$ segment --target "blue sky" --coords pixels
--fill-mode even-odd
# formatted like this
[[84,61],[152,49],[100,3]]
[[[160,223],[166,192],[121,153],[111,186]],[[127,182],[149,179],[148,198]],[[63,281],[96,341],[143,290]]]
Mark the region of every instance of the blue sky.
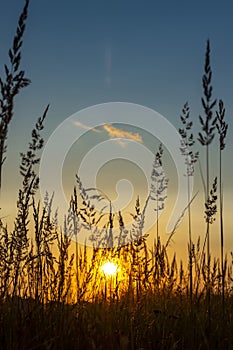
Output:
[[[233,52],[232,35],[232,5],[230,1],[217,2],[209,1],[202,2],[172,1],[159,2],[155,1],[119,1],[115,2],[103,1],[74,1],[62,2],[41,0],[31,2],[27,29],[23,49],[24,57],[23,64],[32,82],[30,88],[24,91],[19,102],[20,109],[27,103],[28,119],[33,117],[50,101],[53,125],[60,122],[67,116],[81,108],[102,102],[117,101],[135,102],[155,109],[175,122],[184,102],[188,99],[195,116],[199,113],[201,89],[201,80],[206,39],[210,37],[212,49],[212,64],[216,97],[221,95],[226,103],[228,110],[232,113],[231,94]],[[7,50],[11,43],[19,13],[23,5],[23,1],[10,0],[3,3],[0,27],[1,61],[6,58]]]
[[[15,173],[16,155],[25,148],[32,128],[36,119],[42,112],[48,103],[51,104],[45,132],[47,138],[64,119],[83,108],[105,102],[120,101],[137,103],[154,109],[166,117],[175,127],[179,127],[179,115],[184,103],[189,100],[192,116],[195,123],[195,132],[199,131],[198,115],[202,112],[200,101],[202,93],[201,79],[203,71],[206,41],[209,37],[211,44],[211,59],[213,74],[214,96],[224,100],[229,120],[228,147],[225,153],[225,164],[226,186],[232,189],[231,174],[233,170],[232,161],[233,144],[232,137],[232,125],[233,105],[232,100],[233,62],[233,24],[232,20],[233,6],[231,1],[137,1],[49,1],[31,1],[23,50],[23,66],[32,83],[17,99],[14,119],[11,124],[8,141],[9,145],[8,161],[6,169],[9,173],[4,185],[12,184],[8,189],[13,187]],[[21,0],[4,0],[1,5],[0,36],[0,62],[2,67],[7,59],[7,53],[13,38],[19,14],[24,4]]]

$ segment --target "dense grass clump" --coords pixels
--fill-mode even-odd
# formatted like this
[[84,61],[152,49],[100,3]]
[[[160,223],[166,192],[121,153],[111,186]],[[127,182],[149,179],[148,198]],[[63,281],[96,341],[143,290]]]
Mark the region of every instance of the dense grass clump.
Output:
[[221,314],[221,299],[217,296],[211,297],[211,329],[208,328],[208,317],[204,300],[194,303],[194,312],[190,314],[189,300],[179,294],[159,293],[155,296],[148,291],[138,296],[135,300],[127,293],[119,300],[101,300],[93,302],[81,302],[73,305],[56,302],[51,302],[44,305],[33,299],[11,298],[0,303],[1,319],[0,338],[2,348],[7,349],[92,349],[102,349],[107,345],[108,349],[208,349],[231,349],[233,344],[232,325],[232,296],[227,300],[228,310],[224,325],[220,322]]

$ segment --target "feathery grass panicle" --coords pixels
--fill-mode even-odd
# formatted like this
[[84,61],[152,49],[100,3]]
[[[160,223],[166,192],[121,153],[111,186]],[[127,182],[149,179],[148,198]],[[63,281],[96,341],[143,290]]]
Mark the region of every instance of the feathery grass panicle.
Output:
[[217,203],[217,194],[216,196],[217,188],[217,176],[214,180],[210,193],[207,200],[205,204],[205,218],[207,223],[212,224],[215,220],[215,216],[217,212],[217,206],[216,201]]
[[159,229],[159,216],[160,212],[164,209],[165,205],[165,201],[167,197],[166,192],[167,192],[168,184],[168,180],[162,165],[162,161],[163,149],[162,144],[160,144],[158,152],[156,152],[154,161],[152,169],[151,179],[150,196],[150,200],[151,200],[155,201],[155,205],[156,207],[154,209],[156,213],[156,228],[157,242],[158,242],[160,238]]
[[10,64],[4,66],[5,70],[5,79],[0,78],[0,144],[0,190],[2,183],[2,170],[3,164],[6,158],[5,155],[7,148],[6,142],[7,138],[9,125],[12,119],[13,115],[15,97],[17,96],[22,88],[26,87],[30,84],[30,80],[25,77],[25,71],[20,70],[21,58],[21,49],[23,41],[23,38],[26,26],[26,21],[28,13],[29,0],[25,0],[25,5],[19,19],[18,24],[17,30],[13,41],[13,45],[8,54],[9,54]]
[[225,120],[225,109],[223,101],[220,98],[218,107],[219,107],[218,111],[216,113],[217,117],[217,121],[216,126],[218,131],[219,137],[220,151],[224,150],[226,145],[225,142],[226,134],[227,136],[228,125]]
[[204,74],[202,78],[202,83],[204,96],[201,100],[205,115],[205,120],[199,115],[199,120],[202,128],[202,132],[199,132],[199,136],[198,139],[200,143],[204,146],[210,145],[214,138],[215,134],[215,128],[217,120],[217,116],[213,118],[213,109],[216,104],[216,99],[212,100],[212,92],[213,88],[211,84],[212,80],[212,72],[210,62],[210,43],[207,39],[206,52],[205,59]]

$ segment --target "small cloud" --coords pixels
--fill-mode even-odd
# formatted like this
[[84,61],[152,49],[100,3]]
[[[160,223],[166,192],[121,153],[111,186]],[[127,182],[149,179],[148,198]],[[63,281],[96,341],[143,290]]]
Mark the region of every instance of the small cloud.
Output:
[[[138,133],[134,133],[124,130],[114,127],[113,126],[109,124],[105,124],[103,127],[105,131],[107,131],[108,134],[110,138],[124,138],[132,140],[138,142],[143,143],[142,138]],[[125,147],[125,142],[121,140],[119,142],[122,146],[124,145]]]
[[73,123],[74,125],[86,130],[89,130],[94,132],[101,133],[102,131],[97,129],[84,124],[78,121],[74,121]]

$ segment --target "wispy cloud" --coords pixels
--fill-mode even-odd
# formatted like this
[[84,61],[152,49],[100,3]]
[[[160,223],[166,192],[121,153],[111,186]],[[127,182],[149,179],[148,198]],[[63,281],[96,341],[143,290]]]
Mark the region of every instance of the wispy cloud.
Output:
[[[105,124],[103,127],[104,129],[108,134],[110,138],[124,138],[132,140],[138,142],[143,143],[142,137],[137,133],[133,133],[125,130],[114,127],[113,126],[109,124]],[[118,142],[122,145],[125,143],[121,140]]]
[[86,130],[89,130],[94,132],[101,133],[102,131],[97,129],[84,124],[85,123],[82,123],[78,121],[74,121],[74,123],[73,121],[74,125]]
[[[137,133],[130,132],[119,128],[114,127],[110,124],[106,124],[101,127],[107,132],[110,139],[116,139],[116,141],[120,146],[125,147],[127,146],[127,140],[124,139],[127,139],[132,140],[138,142],[143,143],[142,137]],[[83,129],[92,131],[98,133],[100,133],[104,131],[89,126],[79,121],[73,121],[74,125]]]

